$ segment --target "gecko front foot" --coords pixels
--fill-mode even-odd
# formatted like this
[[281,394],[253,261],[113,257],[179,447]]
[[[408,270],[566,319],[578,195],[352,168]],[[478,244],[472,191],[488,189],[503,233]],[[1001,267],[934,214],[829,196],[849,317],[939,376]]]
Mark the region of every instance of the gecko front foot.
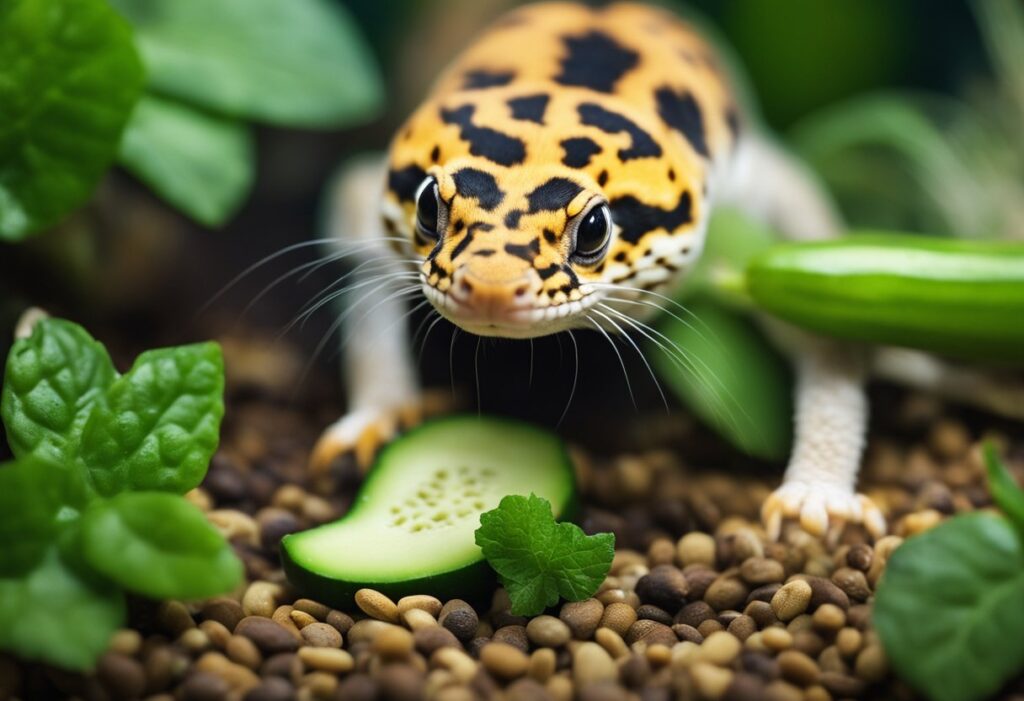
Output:
[[761,515],[769,536],[774,539],[779,538],[784,518],[796,519],[804,530],[815,536],[823,536],[831,525],[840,527],[845,523],[861,523],[873,537],[878,538],[886,533],[885,518],[880,510],[869,497],[854,492],[846,487],[824,482],[791,480],[785,482],[769,496],[763,505]]
[[447,393],[428,392],[411,401],[399,405],[365,408],[348,413],[325,430],[314,447],[309,462],[311,475],[314,479],[325,476],[339,461],[348,457],[354,460],[360,471],[366,473],[379,450],[400,432],[421,423],[424,419],[453,409],[455,403]]

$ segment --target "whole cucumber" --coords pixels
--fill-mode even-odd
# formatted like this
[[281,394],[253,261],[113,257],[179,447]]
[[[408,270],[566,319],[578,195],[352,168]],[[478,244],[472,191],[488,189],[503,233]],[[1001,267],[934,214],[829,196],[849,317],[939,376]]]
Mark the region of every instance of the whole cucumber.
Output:
[[747,288],[756,306],[794,324],[826,335],[873,343],[911,347],[971,360],[1024,364],[1024,244],[930,238],[896,234],[859,234],[841,240],[780,244],[756,258],[747,270]]

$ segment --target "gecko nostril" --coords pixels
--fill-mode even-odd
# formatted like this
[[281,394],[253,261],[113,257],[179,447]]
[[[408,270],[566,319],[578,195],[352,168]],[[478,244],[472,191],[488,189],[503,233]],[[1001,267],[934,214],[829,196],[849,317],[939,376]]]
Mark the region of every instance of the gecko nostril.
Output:
[[470,295],[473,291],[473,287],[471,283],[466,279],[462,279],[460,283],[460,289],[465,293]]
[[515,297],[523,297],[527,294],[528,290],[528,286],[524,284],[518,287],[514,291]]

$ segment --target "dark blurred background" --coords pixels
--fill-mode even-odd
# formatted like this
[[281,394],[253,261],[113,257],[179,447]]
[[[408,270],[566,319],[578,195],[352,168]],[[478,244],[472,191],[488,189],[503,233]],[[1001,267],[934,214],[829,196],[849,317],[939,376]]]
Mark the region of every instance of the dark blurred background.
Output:
[[[14,319],[26,305],[37,305],[80,322],[113,347],[122,364],[144,348],[211,337],[252,339],[305,360],[334,318],[324,308],[307,326],[277,337],[305,302],[336,277],[337,269],[325,268],[301,284],[284,282],[242,315],[242,309],[279,274],[314,258],[317,249],[305,248],[264,265],[199,313],[225,283],[249,266],[288,245],[317,236],[321,190],[338,164],[352,154],[385,148],[390,133],[428,89],[439,69],[489,22],[514,3],[507,0],[347,0],[346,4],[369,39],[387,81],[387,109],[368,125],[336,132],[260,128],[258,143],[259,178],[248,201],[230,224],[217,231],[205,230],[181,216],[127,176],[115,171],[104,181],[93,202],[55,230],[18,245],[0,245],[0,357],[4,357]],[[817,110],[863,93],[881,90],[907,90],[959,94],[967,83],[989,72],[985,48],[969,4],[950,0],[786,0],[696,0],[687,6],[705,16],[736,52],[753,85],[766,123],[784,136]],[[530,355],[525,345],[487,342],[482,344],[478,363],[485,376],[480,392],[486,408],[490,396],[536,406],[536,395],[525,387]],[[590,407],[599,394],[621,409],[628,398],[624,382],[588,382],[596,373],[611,372],[622,379],[609,348],[586,343],[575,407]],[[570,390],[572,349],[564,342],[538,342],[536,362],[557,378],[541,421],[556,422]],[[335,344],[330,343],[298,393],[339,407]],[[449,328],[433,332],[424,372],[433,384],[448,384]],[[455,347],[456,382],[474,394],[475,341],[464,338]],[[657,394],[640,365],[630,370],[640,393],[648,398]],[[290,366],[266,371],[291,373],[281,381],[298,383],[300,371]]]

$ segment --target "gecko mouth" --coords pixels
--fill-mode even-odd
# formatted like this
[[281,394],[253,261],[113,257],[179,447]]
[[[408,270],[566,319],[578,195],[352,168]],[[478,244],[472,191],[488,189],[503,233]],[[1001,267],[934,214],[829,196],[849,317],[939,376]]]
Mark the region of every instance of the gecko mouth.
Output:
[[482,336],[525,339],[547,335],[578,326],[576,321],[587,309],[598,301],[599,295],[592,293],[586,294],[579,300],[541,307],[530,305],[503,309],[499,312],[488,310],[482,311],[459,300],[453,296],[428,285],[424,285],[424,291],[427,298],[441,315],[467,332]]

